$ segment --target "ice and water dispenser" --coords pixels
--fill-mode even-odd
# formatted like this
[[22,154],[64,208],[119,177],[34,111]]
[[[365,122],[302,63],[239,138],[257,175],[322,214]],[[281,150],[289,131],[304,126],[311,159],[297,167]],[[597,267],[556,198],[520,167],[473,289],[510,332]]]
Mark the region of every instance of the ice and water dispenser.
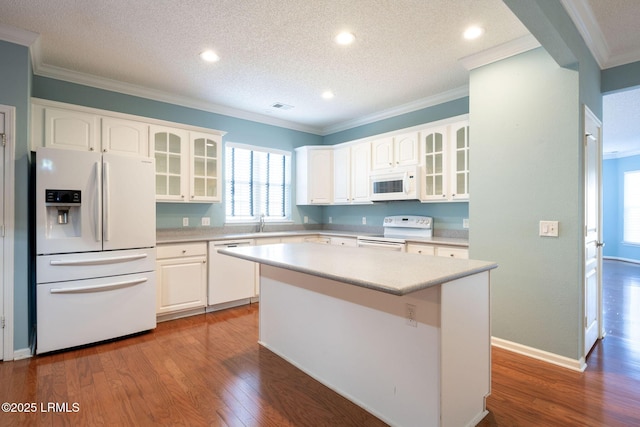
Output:
[[62,237],[78,237],[81,233],[80,215],[81,203],[81,191],[77,190],[55,190],[47,189],[45,193],[45,205],[47,212],[47,233],[49,238]]

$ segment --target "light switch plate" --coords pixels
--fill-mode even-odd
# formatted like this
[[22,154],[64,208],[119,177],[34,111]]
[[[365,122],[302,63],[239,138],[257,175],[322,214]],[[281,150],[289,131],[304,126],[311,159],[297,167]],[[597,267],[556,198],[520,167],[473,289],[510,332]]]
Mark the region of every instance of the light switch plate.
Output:
[[201,225],[204,226],[210,226],[210,217],[202,217],[201,220]]
[[539,236],[546,237],[558,237],[559,233],[559,221],[545,221],[539,221]]
[[189,218],[187,217],[183,217],[182,222],[183,227],[185,227],[189,226]]
[[464,218],[463,221],[463,229],[468,229],[469,227],[469,220],[468,218]]

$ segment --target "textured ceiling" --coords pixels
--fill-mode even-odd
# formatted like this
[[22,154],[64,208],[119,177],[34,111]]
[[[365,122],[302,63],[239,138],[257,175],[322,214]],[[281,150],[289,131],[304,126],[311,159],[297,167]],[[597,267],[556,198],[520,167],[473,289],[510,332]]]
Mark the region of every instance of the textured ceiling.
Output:
[[[0,23],[40,34],[37,74],[59,77],[67,70],[235,109],[273,116],[320,130],[355,119],[463,87],[468,86],[468,71],[459,63],[458,59],[529,34],[501,0],[263,0],[259,1],[225,0],[191,0],[187,2],[148,0],[50,0],[3,0],[0,5]],[[486,31],[483,38],[470,42],[462,39],[462,31],[471,24],[480,24]],[[342,29],[356,34],[356,42],[349,47],[337,46],[332,39]],[[213,64],[204,63],[197,57],[201,51],[210,48],[217,52],[222,60]],[[281,111],[270,108],[275,101],[293,105],[293,109]],[[328,101],[319,96],[326,90],[333,90],[335,98]]]
[[[444,94],[464,94],[468,84],[468,73],[459,60],[530,34],[501,0],[197,0],[181,1],[159,0],[1,0],[0,5],[0,39],[5,28],[26,30],[40,35],[32,51],[36,74],[100,87],[323,134],[382,117],[403,106],[416,106]],[[640,60],[640,0],[561,0],[602,68]],[[605,151],[640,150],[635,124],[640,123],[640,92],[605,96],[604,109]],[[478,24],[487,31],[481,39],[471,42],[461,39],[462,31],[470,24]],[[356,42],[350,47],[339,47],[331,40],[341,29],[355,32]],[[211,47],[222,59],[215,64],[202,63],[197,54]],[[331,100],[323,100],[319,94],[330,89],[337,95]],[[270,106],[277,102],[294,106],[290,110],[279,110]]]

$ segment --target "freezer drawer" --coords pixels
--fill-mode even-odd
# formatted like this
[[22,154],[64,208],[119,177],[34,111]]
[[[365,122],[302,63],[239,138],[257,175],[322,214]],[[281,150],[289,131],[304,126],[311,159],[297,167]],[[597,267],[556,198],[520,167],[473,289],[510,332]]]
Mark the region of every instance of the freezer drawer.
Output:
[[149,271],[155,271],[155,247],[145,249],[113,251],[38,256],[36,261],[37,265],[37,284],[54,282],[78,280]]
[[154,271],[113,277],[37,285],[37,346],[36,353],[43,353],[101,341],[155,328],[156,324],[155,306],[156,280]]

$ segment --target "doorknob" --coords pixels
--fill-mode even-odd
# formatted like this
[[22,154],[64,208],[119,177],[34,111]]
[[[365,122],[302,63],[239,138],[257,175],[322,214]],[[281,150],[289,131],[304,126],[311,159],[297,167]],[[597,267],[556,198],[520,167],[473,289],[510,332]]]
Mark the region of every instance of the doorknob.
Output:
[[596,246],[599,247],[604,247],[605,245],[605,243],[604,242],[596,241]]

